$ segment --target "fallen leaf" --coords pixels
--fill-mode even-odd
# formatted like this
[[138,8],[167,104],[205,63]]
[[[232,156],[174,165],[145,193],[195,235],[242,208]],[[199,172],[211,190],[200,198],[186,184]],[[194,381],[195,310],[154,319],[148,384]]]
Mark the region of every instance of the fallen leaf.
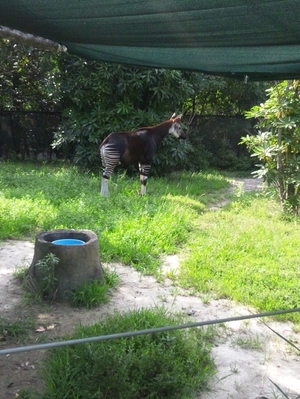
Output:
[[37,333],[41,333],[45,331],[45,328],[41,326],[37,328],[36,331]]
[[56,324],[52,324],[48,326],[47,327],[46,329],[48,330],[51,330],[55,328],[56,326]]
[[26,362],[18,364],[17,365],[16,367],[19,369],[27,370],[31,369],[35,369],[35,366],[30,364],[29,361]]

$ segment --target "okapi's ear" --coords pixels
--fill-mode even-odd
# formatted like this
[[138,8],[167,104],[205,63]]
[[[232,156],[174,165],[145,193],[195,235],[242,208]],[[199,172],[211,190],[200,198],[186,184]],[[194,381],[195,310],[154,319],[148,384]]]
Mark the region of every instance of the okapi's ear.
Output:
[[181,119],[183,115],[184,114],[181,114],[177,116],[176,119],[182,120]]
[[175,118],[176,114],[177,113],[173,113],[173,114],[170,119],[171,119]]

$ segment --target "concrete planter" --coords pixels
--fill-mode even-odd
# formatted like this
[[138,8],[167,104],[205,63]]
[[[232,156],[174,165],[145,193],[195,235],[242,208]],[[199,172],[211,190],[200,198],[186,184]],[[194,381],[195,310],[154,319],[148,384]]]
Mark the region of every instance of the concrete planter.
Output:
[[[47,254],[51,253],[60,259],[55,268],[55,276],[58,281],[57,289],[54,298],[60,300],[68,296],[68,292],[77,288],[82,285],[95,279],[99,279],[103,278],[103,270],[100,262],[98,238],[95,233],[89,230],[82,230],[61,229],[40,233],[36,236],[34,256],[28,272],[38,285],[42,276],[37,263],[44,258]],[[58,245],[52,242],[64,239],[72,239],[84,241],[82,245]]]

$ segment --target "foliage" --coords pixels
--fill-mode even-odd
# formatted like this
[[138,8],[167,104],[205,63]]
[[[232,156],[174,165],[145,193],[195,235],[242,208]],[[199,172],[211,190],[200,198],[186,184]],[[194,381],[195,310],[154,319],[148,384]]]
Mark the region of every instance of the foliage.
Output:
[[55,270],[56,266],[59,262],[59,258],[58,258],[52,253],[48,253],[45,257],[39,260],[36,265],[39,269],[40,279],[36,280],[29,272],[28,267],[24,267],[20,268],[14,273],[15,277],[21,281],[22,286],[25,291],[25,296],[26,300],[30,303],[35,302],[41,302],[41,300],[47,300],[51,301],[55,299],[56,292],[58,285],[58,280],[55,274]]
[[0,86],[1,90],[0,105],[0,110],[45,111],[56,110],[60,103],[61,99],[59,72],[57,55],[50,52],[46,52],[19,44],[12,43],[8,40],[0,39]]
[[108,292],[109,294],[109,289],[115,287],[119,282],[119,276],[114,272],[110,272],[104,269],[104,278],[98,281],[96,280],[86,284],[69,293],[69,299],[73,306],[80,307],[85,307],[90,309],[99,305],[103,303],[107,303],[109,300]]
[[218,115],[227,116],[242,115],[244,111],[248,109],[255,104],[259,103],[265,99],[265,89],[269,87],[269,83],[263,82],[243,82],[238,80],[216,76],[198,74],[197,76],[201,81],[201,85],[197,83],[198,88],[195,92],[195,94],[185,101],[184,108],[187,113],[192,116],[197,115],[201,116],[206,115]]
[[0,87],[1,91],[0,104],[0,157],[13,158],[21,157],[26,158],[36,157],[41,152],[47,152],[51,154],[51,144],[53,140],[54,125],[58,123],[62,94],[60,90],[60,72],[58,66],[58,55],[49,52],[45,52],[8,41],[0,39]]
[[35,282],[35,287],[40,298],[53,300],[55,298],[55,294],[58,284],[58,280],[55,274],[55,270],[56,266],[59,262],[59,258],[54,255],[53,253],[49,253],[43,258],[38,261],[36,265],[38,269],[41,276],[38,282],[39,283]]
[[[223,115],[237,115],[263,98],[263,83],[244,83],[198,73],[171,70],[130,67],[113,64],[85,61],[75,57],[66,56],[62,65],[63,75],[62,87],[64,94],[64,100],[63,123],[56,135],[55,146],[73,146],[75,153],[75,161],[90,168],[100,165],[98,146],[109,133],[116,131],[128,131],[143,126],[154,125],[170,117],[173,112],[179,113],[183,110],[185,115],[184,122],[188,131],[195,114],[201,115],[211,113]],[[152,174],[160,174],[184,168],[199,170],[199,161],[193,165],[190,161],[194,155],[196,161],[199,148],[188,140],[179,142],[171,137],[163,142],[153,162]]]
[[[235,115],[262,99],[262,84],[255,83],[247,84],[191,72],[131,67],[113,64],[85,61],[75,57],[68,56],[65,60],[63,79],[64,102],[65,108],[63,112],[64,122],[56,136],[55,146],[73,145],[75,152],[75,161],[87,167],[94,167],[100,162],[98,147],[102,140],[110,133],[116,131],[128,131],[143,126],[154,125],[170,117],[173,112],[179,113],[183,110],[186,115],[184,119],[188,131],[191,121],[191,117],[196,114],[219,113],[223,115]],[[177,141],[172,138],[167,138],[163,143],[154,161],[153,173],[159,174],[184,167],[193,167],[189,162],[191,154],[199,150],[186,141]]]
[[[6,114],[1,123],[4,127],[0,133],[1,148],[0,156],[13,159],[17,157],[34,158],[40,153],[69,158],[88,168],[98,169],[100,162],[98,146],[104,137],[113,131],[121,130],[126,131],[143,126],[154,125],[170,117],[173,112],[184,112],[184,123],[191,139],[179,142],[170,137],[164,141],[154,161],[152,174],[163,174],[182,169],[198,170],[211,166],[215,167],[213,159],[221,160],[214,150],[204,151],[198,144],[197,140],[193,140],[193,131],[199,132],[193,125],[192,121],[195,115],[217,114],[222,115],[238,115],[261,101],[264,84],[253,82],[244,83],[239,81],[192,72],[132,67],[88,61],[66,54],[55,54],[12,43],[7,40],[0,40],[0,84],[2,96],[0,100],[0,110],[13,111],[15,114]],[[225,162],[236,163],[240,161],[226,153]],[[58,127],[61,110],[63,114],[63,123]],[[57,131],[53,143],[53,130]],[[199,162],[198,152],[202,154]],[[233,132],[228,130],[229,136]],[[237,168],[231,165],[231,169]]]
[[[195,329],[177,330],[98,342],[63,347],[52,351],[44,369],[46,392],[43,396],[44,399],[53,398],[109,398],[120,399],[161,398],[184,399],[193,398],[196,392],[206,390],[210,378],[215,372],[214,365],[210,354],[212,341],[215,334],[212,329]],[[72,338],[77,339],[96,336],[103,336],[117,333],[140,330],[184,323],[181,316],[168,316],[164,309],[158,308],[153,310],[143,309],[122,314],[117,313],[109,317],[104,321],[88,327],[79,327],[76,334]]]
[[300,81],[284,81],[275,85],[268,90],[269,99],[263,104],[254,107],[245,115],[249,118],[258,118],[259,122],[257,126],[260,130],[257,136],[249,136],[243,137],[241,143],[244,143],[254,156],[260,161],[259,169],[255,172],[257,176],[262,177],[269,185],[273,184],[277,187],[281,202],[285,206],[287,210],[291,209],[296,214],[298,214],[300,201],[300,162],[300,130],[299,126],[300,118],[300,101],[299,88]]
[[[102,63],[91,61],[87,62],[76,57],[67,56],[64,61],[64,70],[62,88],[64,92],[64,100],[65,108],[63,112],[64,122],[56,137],[55,145],[73,144],[75,149],[75,161],[89,167],[99,164],[99,154],[98,147],[102,140],[110,133],[116,131],[128,131],[143,126],[154,125],[170,117],[175,112],[180,113],[184,99],[191,95],[195,89],[189,81],[189,75],[179,71],[130,67],[114,64]],[[167,152],[170,152],[170,142],[167,149],[156,161],[164,164],[164,157],[168,157],[168,162],[175,165],[184,156],[186,144],[181,146],[179,153],[173,152],[167,156]]]

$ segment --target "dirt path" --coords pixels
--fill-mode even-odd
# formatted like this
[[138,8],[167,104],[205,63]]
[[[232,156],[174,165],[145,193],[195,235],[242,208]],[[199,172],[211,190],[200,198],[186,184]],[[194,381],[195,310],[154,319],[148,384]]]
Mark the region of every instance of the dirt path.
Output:
[[225,190],[224,191],[224,198],[220,198],[217,203],[213,204],[208,208],[211,210],[217,210],[221,208],[229,202],[228,197],[228,192],[233,194],[235,190],[241,192],[257,191],[261,190],[263,188],[263,184],[261,180],[252,178],[234,178],[230,180],[231,185],[229,189]]
[[[113,292],[109,303],[93,310],[74,309],[65,304],[25,306],[22,294],[22,290],[13,275],[17,266],[28,265],[32,260],[34,247],[32,242],[24,241],[7,241],[0,248],[0,316],[14,320],[25,315],[36,317],[40,326],[51,328],[42,333],[36,333],[36,342],[48,342],[52,339],[71,333],[78,324],[93,324],[116,310],[121,311],[162,305],[173,311],[180,311],[192,321],[201,321],[249,314],[249,309],[226,300],[217,300],[203,301],[199,297],[189,295],[184,291],[173,286],[171,281],[166,278],[163,283],[159,283],[152,277],[142,275],[131,268],[120,264],[103,264],[103,266],[117,272],[121,279],[119,286]],[[218,341],[213,351],[218,372],[212,384],[213,393],[199,395],[198,399],[220,398],[225,399],[252,399],[264,396],[268,399],[279,398],[280,394],[268,379],[270,378],[294,399],[300,395],[300,357],[283,341],[257,320],[245,322],[231,322],[221,329]],[[0,356],[0,399],[15,398],[18,390],[22,388],[42,386],[37,372],[39,364],[46,354],[42,351],[33,351],[7,356]],[[293,331],[291,323],[268,322],[271,327],[286,337],[292,339],[299,347],[300,337]],[[171,269],[175,270],[180,265],[177,256],[168,256],[165,260],[163,269],[165,273]],[[232,184],[244,184],[244,190],[257,188],[257,181],[236,179]],[[8,345],[4,341],[0,342],[0,349]]]

